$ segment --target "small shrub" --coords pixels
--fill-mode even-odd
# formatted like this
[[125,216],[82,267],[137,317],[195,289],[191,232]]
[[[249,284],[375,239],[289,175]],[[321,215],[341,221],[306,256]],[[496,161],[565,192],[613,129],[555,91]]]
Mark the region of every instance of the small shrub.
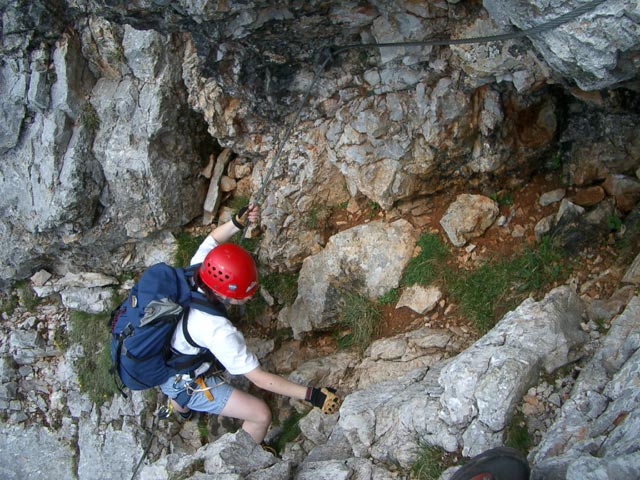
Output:
[[73,343],[78,343],[82,346],[84,355],[77,360],[76,367],[81,391],[87,394],[92,401],[98,405],[102,405],[104,401],[113,396],[117,391],[113,378],[109,371],[111,367],[110,346],[110,331],[107,325],[110,313],[90,314],[78,311],[71,311],[69,318],[70,329],[69,334],[69,340]]
[[377,333],[382,316],[382,313],[377,303],[365,296],[357,293],[347,291],[343,293],[341,299],[342,303],[339,315],[341,323],[350,330],[350,333],[339,339],[339,347],[345,348],[353,345],[361,354],[367,348]]

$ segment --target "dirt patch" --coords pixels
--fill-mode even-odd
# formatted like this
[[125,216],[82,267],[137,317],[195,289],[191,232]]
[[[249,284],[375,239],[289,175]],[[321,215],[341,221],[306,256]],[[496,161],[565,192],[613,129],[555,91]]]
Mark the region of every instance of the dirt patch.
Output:
[[[542,219],[557,212],[558,203],[542,206],[539,201],[541,195],[554,190],[564,188],[559,173],[552,172],[535,175],[525,184],[511,190],[496,192],[492,197],[499,202],[500,219],[481,236],[472,240],[467,247],[457,248],[451,245],[439,222],[456,195],[449,191],[397,205],[394,209],[385,212],[369,201],[362,201],[357,209],[334,209],[326,220],[324,234],[326,239],[339,232],[360,224],[380,219],[390,222],[400,218],[408,220],[421,233],[429,232],[438,234],[443,241],[449,245],[452,253],[451,267],[458,269],[471,269],[481,263],[494,259],[511,257],[521,252],[527,247],[535,245],[535,226]],[[405,307],[395,309],[395,305],[382,306],[382,321],[376,338],[384,338],[414,330],[423,326],[448,329],[470,341],[480,336],[473,323],[458,312],[458,307],[445,296],[438,306],[428,314],[420,315]],[[610,244],[596,245],[581,253],[580,262],[572,262],[572,278],[581,293],[596,298],[608,298],[616,289],[623,273],[621,268],[616,267],[616,253]],[[569,189],[565,189],[567,197],[574,193]],[[482,193],[468,190],[464,193]]]

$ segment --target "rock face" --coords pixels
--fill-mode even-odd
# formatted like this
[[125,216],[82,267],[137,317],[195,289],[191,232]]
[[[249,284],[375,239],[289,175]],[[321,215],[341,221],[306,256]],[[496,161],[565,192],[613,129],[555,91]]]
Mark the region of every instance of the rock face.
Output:
[[[186,2],[177,7],[164,2],[113,3],[59,0],[54,2],[3,2],[3,61],[0,87],[2,174],[1,277],[5,282],[30,276],[37,267],[53,264],[60,273],[89,265],[110,273],[151,263],[146,244],[202,214],[202,202],[207,186],[198,174],[218,145],[230,149],[255,171],[237,190],[256,192],[282,138],[282,131],[310,85],[318,62],[311,45],[412,41],[432,37],[464,37],[493,34],[512,24],[524,29],[563,14],[583,4],[577,1],[538,9],[536,2],[485,2],[485,11],[455,1],[420,7],[410,2],[376,1],[364,6],[316,1],[277,7],[267,0],[217,6]],[[571,22],[532,38],[538,52],[525,40],[447,47],[350,50],[337,55],[320,76],[266,188],[262,260],[280,269],[299,267],[303,259],[323,246],[323,239],[303,220],[317,208],[345,202],[351,196],[364,196],[386,209],[398,201],[448,188],[462,181],[472,185],[497,185],[513,172],[531,171],[558,133],[558,118],[566,101],[540,85],[563,76],[587,90],[617,85],[633,77],[638,43],[637,4],[629,0],[615,0],[600,5]]]
[[[43,0],[1,2],[0,125],[0,287],[31,277],[39,295],[58,294],[64,308],[50,304],[3,314],[0,331],[0,477],[111,478],[130,478],[148,443],[159,398],[138,392],[97,405],[81,392],[76,367],[79,358],[94,354],[67,342],[69,308],[91,312],[108,310],[118,274],[171,258],[176,244],[171,233],[203,214],[205,223],[215,220],[220,202],[234,196],[250,197],[263,187],[260,260],[275,271],[301,268],[297,300],[278,320],[300,339],[312,331],[334,329],[341,292],[348,290],[374,299],[397,286],[420,231],[396,212],[427,211],[431,193],[464,191],[468,204],[441,225],[457,248],[493,224],[498,211],[492,194],[521,185],[529,173],[547,166],[566,180],[566,189],[544,198],[545,207],[560,201],[559,211],[537,224],[536,230],[573,251],[638,230],[640,140],[637,92],[632,89],[637,79],[640,38],[638,2],[630,0],[542,2],[536,0],[467,2],[368,1],[242,2]],[[203,447],[198,424],[159,423],[140,478],[357,479],[402,478],[424,442],[469,456],[500,444],[524,394],[535,391],[541,373],[549,374],[584,355],[573,391],[554,400],[561,411],[530,456],[534,478],[594,479],[639,476],[638,429],[638,259],[637,255],[622,281],[632,284],[612,298],[587,303],[572,286],[559,286],[540,301],[527,300],[466,350],[451,331],[426,327],[375,342],[361,355],[344,351],[326,357],[296,358],[285,368],[291,378],[304,384],[341,385],[347,394],[339,415],[323,416],[314,411],[300,420],[301,438],[276,459],[252,443],[236,425],[219,419]],[[583,6],[593,8],[557,28],[526,38],[478,44],[317,51],[316,47],[480,36],[533,27]],[[360,203],[395,214],[391,221],[369,221],[327,239],[316,221],[328,210]],[[276,342],[251,338],[251,345],[268,357]],[[610,333],[603,335],[594,324],[614,318]],[[319,60],[329,53],[331,61],[319,72]],[[288,361],[292,356],[283,349],[275,353]],[[293,339],[289,353],[303,343]]]
[[[561,76],[571,78],[584,90],[595,90],[635,78],[638,66],[637,61],[638,44],[633,38],[638,33],[638,3],[630,0],[621,0],[612,2],[589,2],[600,4],[593,10],[583,15],[582,21],[590,23],[591,32],[600,32],[595,36],[570,26],[556,29],[536,35],[532,40],[549,65]],[[502,24],[511,24],[523,29],[531,28],[558,16],[559,10],[550,6],[541,6],[536,2],[520,1],[484,0],[483,4],[493,19]],[[564,3],[562,13],[570,13],[585,3],[572,1]],[[616,28],[611,30],[604,26],[615,18]]]
[[[187,106],[180,65],[173,60],[181,55],[185,44],[176,36],[165,36],[152,31],[141,31],[95,19],[85,19],[74,34],[62,34],[53,41],[36,37],[42,43],[35,51],[19,44],[9,51],[7,62],[3,63],[2,111],[6,116],[0,148],[4,158],[1,177],[3,221],[2,278],[6,280],[23,276],[37,265],[46,264],[63,272],[75,265],[92,265],[104,271],[120,271],[124,264],[146,264],[143,238],[152,237],[158,242],[160,232],[183,225],[201,212],[204,183],[196,177],[201,163],[201,147],[212,142],[203,137],[204,125]],[[29,12],[7,5],[4,12],[17,23],[30,23]],[[140,245],[124,245],[132,239],[140,239]],[[5,30],[5,38],[13,36]]]
[[[584,308],[578,297],[567,289],[559,289],[552,292],[541,302],[525,302],[520,308],[509,314],[478,342],[450,361],[428,368],[417,369],[399,381],[385,382],[348,396],[342,408],[339,422],[356,456],[370,456],[377,460],[410,465],[415,459],[415,434],[430,444],[438,445],[451,452],[462,446],[464,455],[472,456],[501,443],[508,416],[503,415],[514,409],[516,403],[534,382],[541,369],[553,370],[570,361],[572,350],[587,340],[580,330],[581,314]],[[545,347],[537,341],[544,338],[551,340]]]
[[613,322],[610,331],[589,363],[583,370],[572,392],[571,401],[565,403],[557,420],[548,433],[546,438],[530,456],[535,466],[532,473],[532,479],[555,477],[571,479],[634,478],[640,475],[640,466],[638,462],[637,435],[640,419],[638,410],[640,397],[638,386],[640,378],[639,364],[640,356],[640,299],[636,296]]

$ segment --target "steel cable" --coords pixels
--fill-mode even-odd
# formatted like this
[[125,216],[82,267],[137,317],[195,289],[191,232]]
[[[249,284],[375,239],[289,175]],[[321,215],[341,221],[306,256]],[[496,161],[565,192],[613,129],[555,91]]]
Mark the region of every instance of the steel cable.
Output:
[[[316,51],[316,56],[319,60],[314,76],[296,110],[293,118],[289,124],[273,158],[272,162],[252,203],[257,205],[261,202],[266,187],[270,180],[276,165],[294,127],[297,123],[303,109],[307,102],[316,83],[327,64],[337,55],[349,50],[358,49],[381,48],[394,48],[418,46],[436,46],[487,43],[497,41],[501,41],[535,35],[554,29],[575,19],[602,4],[607,0],[594,0],[584,4],[569,12],[535,27],[519,31],[493,35],[458,39],[442,39],[386,43],[368,43],[340,46],[324,47]],[[243,229],[240,244],[245,239],[248,226]]]

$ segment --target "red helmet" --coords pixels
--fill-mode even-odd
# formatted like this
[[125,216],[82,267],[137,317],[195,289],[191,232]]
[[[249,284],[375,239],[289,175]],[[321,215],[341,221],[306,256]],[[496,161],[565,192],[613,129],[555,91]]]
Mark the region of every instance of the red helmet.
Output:
[[240,246],[232,243],[225,243],[216,247],[207,254],[200,268],[200,277],[204,284],[220,295],[234,299],[242,300],[248,298],[256,291],[258,284],[258,274],[256,265],[250,254]]

